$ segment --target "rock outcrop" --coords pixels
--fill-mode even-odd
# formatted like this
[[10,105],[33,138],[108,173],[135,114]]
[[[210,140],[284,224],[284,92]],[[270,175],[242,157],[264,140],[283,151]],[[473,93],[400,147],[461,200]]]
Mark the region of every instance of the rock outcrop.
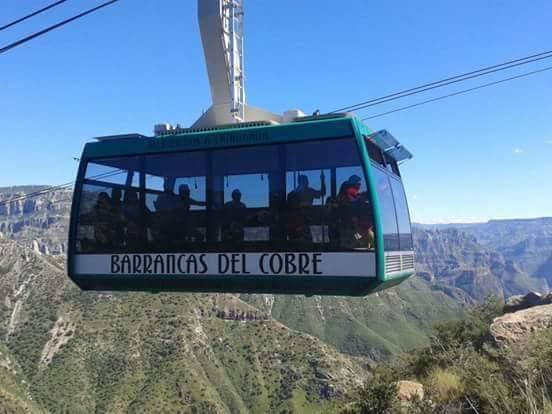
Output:
[[424,388],[422,384],[418,382],[402,380],[397,382],[397,394],[398,398],[401,403],[407,403],[416,400],[416,399],[423,400],[424,396]]
[[537,306],[543,305],[552,304],[552,293],[546,294],[548,295],[543,295],[537,292],[530,292],[525,295],[516,295],[511,297],[506,300],[504,307],[504,312],[509,313]]
[[[496,318],[490,326],[490,332],[494,344],[501,348],[505,348],[516,351],[522,351],[527,344],[535,334],[547,329],[552,328],[552,305],[551,303],[552,295],[543,296],[536,293],[531,293],[524,296],[510,298],[507,302],[506,308],[511,312]],[[517,308],[522,310],[510,311]]]

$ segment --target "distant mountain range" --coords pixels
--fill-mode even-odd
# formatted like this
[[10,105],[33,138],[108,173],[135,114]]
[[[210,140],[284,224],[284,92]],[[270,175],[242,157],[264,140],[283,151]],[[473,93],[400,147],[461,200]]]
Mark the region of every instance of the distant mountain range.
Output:
[[531,277],[545,280],[552,287],[552,216],[543,218],[526,219],[492,220],[486,223],[466,224],[427,225],[419,224],[414,225],[419,229],[430,230],[459,229],[462,233],[474,236],[478,243],[490,250],[495,251],[501,254],[517,266],[519,270]]
[[531,290],[548,291],[548,283],[546,278],[539,278],[527,273],[517,260],[500,252],[487,245],[482,245],[473,234],[465,229],[445,228],[440,230],[423,230],[417,229],[414,233],[417,257],[417,265],[418,275],[427,279],[458,288],[476,300],[481,301],[492,295],[504,298],[512,295],[526,292]]
[[[475,226],[415,226],[418,276],[393,289],[363,298],[250,295],[83,293],[65,277],[64,257],[71,192],[63,190],[29,200],[21,200],[0,207],[0,324],[0,407],[13,407],[14,412],[177,412],[192,407],[198,412],[321,412],[356,386],[366,376],[373,361],[425,344],[434,322],[461,317],[465,307],[490,295],[505,296],[534,289],[546,290],[552,279],[552,219],[496,221]],[[36,191],[39,187],[0,188],[0,200]]]

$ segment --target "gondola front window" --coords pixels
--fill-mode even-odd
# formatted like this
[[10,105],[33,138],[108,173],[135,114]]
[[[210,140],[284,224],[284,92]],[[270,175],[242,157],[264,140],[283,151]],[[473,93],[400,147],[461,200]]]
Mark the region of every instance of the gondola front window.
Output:
[[362,167],[356,142],[350,138],[232,148],[136,156],[124,158],[90,160],[82,181],[76,251],[80,253],[273,252],[334,252],[375,250],[375,240],[371,192]]

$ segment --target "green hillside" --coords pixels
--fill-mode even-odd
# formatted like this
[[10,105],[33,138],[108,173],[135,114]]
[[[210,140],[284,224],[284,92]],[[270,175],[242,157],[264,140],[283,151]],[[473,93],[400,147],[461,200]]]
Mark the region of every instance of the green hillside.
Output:
[[[275,296],[270,306],[272,316],[290,328],[313,335],[347,354],[369,356],[373,359],[378,360],[385,356],[425,344],[433,324],[439,321],[457,318],[462,314],[462,305],[441,291],[431,287],[428,282],[420,278],[414,278],[399,286],[384,292],[362,298],[327,297],[307,298],[299,296]],[[245,299],[259,305],[260,297],[249,297]]]
[[[56,261],[7,241],[0,241],[0,290],[5,298],[1,311],[0,345],[12,363],[9,367],[0,366],[0,394],[14,412],[21,408],[43,409],[49,412],[89,413],[142,412],[257,413],[289,411],[298,412],[319,412],[351,390],[366,377],[366,360],[345,356],[315,337],[292,330],[267,316],[264,312],[230,295],[110,294],[82,293],[70,283]],[[30,405],[30,397],[36,405]]]

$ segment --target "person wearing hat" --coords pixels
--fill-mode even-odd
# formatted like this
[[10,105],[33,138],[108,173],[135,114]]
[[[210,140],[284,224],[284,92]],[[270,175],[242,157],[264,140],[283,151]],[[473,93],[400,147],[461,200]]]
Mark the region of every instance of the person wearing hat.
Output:
[[354,201],[357,200],[360,194],[361,182],[361,178],[357,175],[351,175],[346,183],[344,196],[350,201]]

